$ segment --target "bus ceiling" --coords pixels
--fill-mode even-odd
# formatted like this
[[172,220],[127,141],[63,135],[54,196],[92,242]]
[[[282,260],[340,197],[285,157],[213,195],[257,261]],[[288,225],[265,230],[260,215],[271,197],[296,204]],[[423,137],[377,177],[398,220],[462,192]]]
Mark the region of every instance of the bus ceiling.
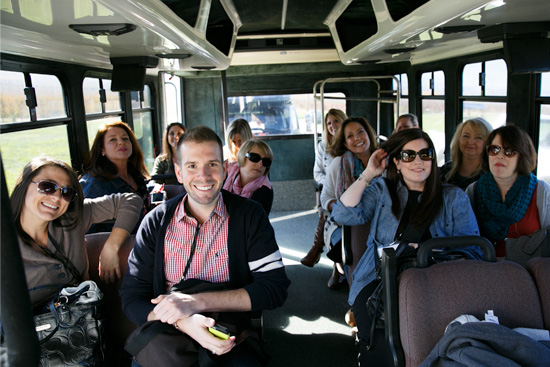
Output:
[[[459,56],[506,48],[510,38],[487,42],[477,35],[489,28],[504,24],[546,23],[550,21],[550,6],[547,0],[463,0],[455,3],[444,0],[370,0],[310,0],[271,2],[243,0],[191,0],[185,1],[161,0],[43,0],[38,7],[26,1],[10,0],[3,2],[1,29],[2,52],[11,54],[112,69],[110,59],[129,57],[155,57],[160,60],[152,72],[165,71],[173,73],[206,70],[224,70],[233,65],[270,64],[340,61],[345,65],[380,64],[403,62],[418,64]],[[542,42],[527,42],[533,49],[546,44],[549,32],[541,33]]]

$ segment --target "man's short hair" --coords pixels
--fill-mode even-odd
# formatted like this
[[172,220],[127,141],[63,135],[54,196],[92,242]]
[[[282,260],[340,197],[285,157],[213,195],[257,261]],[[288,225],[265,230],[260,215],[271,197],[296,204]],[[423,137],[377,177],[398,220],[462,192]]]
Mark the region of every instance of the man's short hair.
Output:
[[182,160],[180,146],[185,142],[191,141],[197,143],[210,142],[214,142],[218,144],[220,155],[220,160],[223,161],[223,147],[222,142],[219,136],[211,129],[205,126],[201,125],[193,128],[184,133],[181,137],[178,142],[177,157],[179,163]]

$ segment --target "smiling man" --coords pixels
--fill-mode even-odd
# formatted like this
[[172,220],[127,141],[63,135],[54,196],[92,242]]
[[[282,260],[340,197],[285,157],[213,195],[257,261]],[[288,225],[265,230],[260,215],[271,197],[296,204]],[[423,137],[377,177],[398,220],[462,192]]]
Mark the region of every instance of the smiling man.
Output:
[[[250,200],[221,190],[226,170],[222,156],[222,144],[220,138],[209,128],[201,126],[190,130],[181,137],[178,146],[178,164],[174,167],[178,179],[185,187],[187,194],[170,200],[149,213],[140,226],[129,262],[128,270],[120,292],[124,311],[131,320],[138,324],[156,320],[172,325],[214,355],[220,355],[224,363],[241,366],[259,366],[259,360],[252,350],[244,343],[237,345],[235,336],[223,341],[207,331],[216,323],[214,319],[204,316],[204,312],[223,312],[230,311],[243,312],[276,308],[284,303],[290,282],[286,276],[284,267],[271,225],[265,212],[260,205]],[[226,286],[224,291],[205,292],[191,295],[180,292],[167,294],[171,287],[190,278]],[[133,366],[139,366],[135,360]]]

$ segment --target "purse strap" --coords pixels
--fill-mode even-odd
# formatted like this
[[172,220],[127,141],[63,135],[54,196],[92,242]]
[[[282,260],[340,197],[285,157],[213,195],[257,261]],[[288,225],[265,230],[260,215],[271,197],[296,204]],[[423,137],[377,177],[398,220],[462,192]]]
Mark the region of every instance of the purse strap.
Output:
[[59,261],[63,264],[65,268],[73,277],[78,283],[82,283],[82,276],[76,267],[64,254],[56,240],[51,236],[48,231],[48,237],[56,249],[55,253],[44,247],[40,246],[39,247],[44,253],[46,255],[49,257]]

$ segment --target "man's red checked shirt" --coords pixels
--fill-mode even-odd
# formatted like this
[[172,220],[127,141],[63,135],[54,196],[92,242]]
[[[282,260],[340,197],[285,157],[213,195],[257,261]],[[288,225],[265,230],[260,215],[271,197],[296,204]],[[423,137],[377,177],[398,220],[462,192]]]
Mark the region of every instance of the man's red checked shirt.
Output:
[[[228,255],[227,243],[228,237],[228,216],[220,193],[218,202],[211,216],[198,228],[199,232],[196,242],[196,249],[188,272],[185,279],[198,279],[216,283],[229,282]],[[164,261],[164,269],[167,289],[181,281],[190,253],[194,237],[198,224],[197,220],[185,211],[185,203],[188,198],[187,195],[178,205],[166,231],[165,238]]]

